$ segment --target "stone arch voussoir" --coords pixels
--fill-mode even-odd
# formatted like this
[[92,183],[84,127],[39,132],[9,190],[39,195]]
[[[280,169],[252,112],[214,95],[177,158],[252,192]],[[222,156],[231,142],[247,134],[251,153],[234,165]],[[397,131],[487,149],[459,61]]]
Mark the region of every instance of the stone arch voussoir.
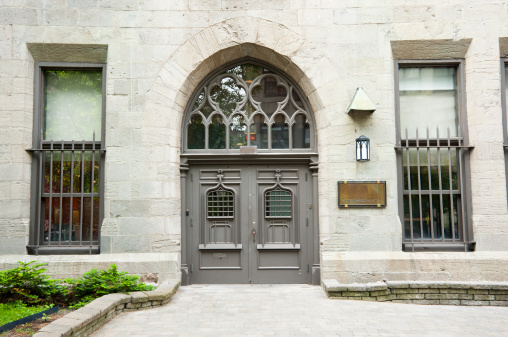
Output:
[[[244,57],[250,57],[264,61],[282,70],[300,85],[304,93],[309,99],[319,128],[319,112],[323,109],[329,108],[337,103],[337,97],[345,97],[345,90],[336,71],[337,67],[321,52],[319,47],[283,25],[263,19],[245,16],[226,20],[206,28],[193,36],[180,46],[169,58],[159,73],[147,97],[147,114],[153,116],[144,119],[145,127],[168,127],[174,131],[171,142],[176,147],[179,143],[181,120],[188,100],[201,81],[211,72],[225,64]],[[161,114],[167,115],[170,110],[173,120],[165,122],[160,120]],[[321,90],[328,95],[320,95]]]

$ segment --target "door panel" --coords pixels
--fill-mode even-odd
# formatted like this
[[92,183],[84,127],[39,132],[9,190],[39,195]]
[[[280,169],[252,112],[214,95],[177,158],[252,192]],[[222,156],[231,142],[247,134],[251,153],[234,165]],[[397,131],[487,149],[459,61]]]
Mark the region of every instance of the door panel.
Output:
[[307,207],[312,197],[310,174],[307,165],[245,165],[195,166],[191,167],[187,191],[187,209],[189,209],[190,225],[187,229],[187,243],[189,248],[190,283],[311,283],[310,269],[312,248],[308,243],[313,232],[308,222],[312,218],[311,209]]

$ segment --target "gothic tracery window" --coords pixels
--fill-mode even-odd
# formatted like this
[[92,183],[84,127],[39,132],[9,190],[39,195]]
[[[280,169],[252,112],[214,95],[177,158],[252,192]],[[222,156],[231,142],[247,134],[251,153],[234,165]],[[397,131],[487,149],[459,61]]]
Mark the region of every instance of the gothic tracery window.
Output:
[[309,149],[315,145],[311,143],[311,120],[308,112],[295,86],[278,74],[259,65],[247,63],[232,67],[214,77],[202,86],[186,121],[187,135],[186,150],[236,150],[243,146],[255,146],[260,150],[283,149]]

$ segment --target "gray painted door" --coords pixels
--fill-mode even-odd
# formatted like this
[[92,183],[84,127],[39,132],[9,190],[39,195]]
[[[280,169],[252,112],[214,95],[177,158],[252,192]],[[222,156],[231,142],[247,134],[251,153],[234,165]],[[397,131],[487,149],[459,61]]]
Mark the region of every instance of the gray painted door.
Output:
[[312,226],[312,179],[307,165],[241,165],[193,166],[190,171],[190,178],[187,183],[187,249],[190,267],[190,283],[311,283],[312,247],[314,240]]

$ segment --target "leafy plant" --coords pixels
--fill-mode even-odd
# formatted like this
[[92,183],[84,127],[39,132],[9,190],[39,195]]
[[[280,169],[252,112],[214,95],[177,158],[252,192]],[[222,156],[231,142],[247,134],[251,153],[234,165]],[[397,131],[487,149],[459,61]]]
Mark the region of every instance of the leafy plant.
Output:
[[82,277],[75,279],[66,279],[65,281],[73,286],[72,291],[78,302],[71,306],[73,308],[77,308],[83,306],[97,298],[111,293],[137,291],[144,291],[156,289],[155,287],[139,282],[139,277],[135,275],[127,275],[127,272],[119,272],[117,265],[113,264],[107,270],[101,270],[93,269],[85,273]]
[[59,284],[60,280],[52,279],[44,273],[46,263],[39,263],[35,264],[36,261],[26,262],[18,261],[19,267],[8,270],[0,271],[0,302],[20,301],[31,305],[49,303],[61,303],[66,293],[66,288]]

